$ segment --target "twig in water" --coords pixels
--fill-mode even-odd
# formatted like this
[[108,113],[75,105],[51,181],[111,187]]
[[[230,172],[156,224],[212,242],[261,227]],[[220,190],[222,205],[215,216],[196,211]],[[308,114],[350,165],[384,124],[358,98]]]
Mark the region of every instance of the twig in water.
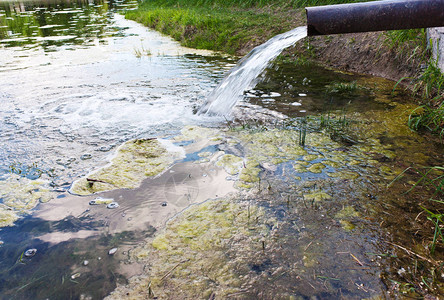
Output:
[[304,251],[308,251],[307,250],[313,242],[312,240],[305,248]]
[[102,180],[88,178],[86,179],[88,184],[92,187],[94,183],[103,183],[115,186],[117,186],[113,184]]
[[185,262],[189,261],[189,259],[185,259],[187,260],[184,260],[178,263],[163,276],[160,281],[162,281],[168,276],[181,264]]
[[352,257],[359,265],[364,266],[364,264],[355,256],[351,253],[350,254]]
[[360,284],[355,283],[355,284],[359,290],[363,290],[364,292],[368,292],[368,290],[364,288],[364,285],[362,283]]
[[413,255],[426,261],[427,261],[432,264],[436,266],[440,265],[439,264],[438,262],[432,260],[418,254],[406,248],[396,244],[386,241],[386,243],[390,244],[399,248],[403,250],[409,254],[409,255]]
[[230,294],[228,294],[227,297],[232,297],[244,294],[248,292],[249,291],[244,290],[242,291],[237,292]]
[[24,285],[19,288],[18,288],[16,292],[18,292],[28,286],[47,276],[48,275],[44,275]]
[[152,282],[150,281],[148,285],[148,297],[150,297],[154,298],[154,294],[151,287]]

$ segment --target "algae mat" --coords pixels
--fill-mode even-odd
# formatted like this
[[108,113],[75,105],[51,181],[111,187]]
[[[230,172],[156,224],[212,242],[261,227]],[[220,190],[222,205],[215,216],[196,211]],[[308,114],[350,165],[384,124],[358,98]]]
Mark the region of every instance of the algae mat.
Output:
[[79,180],[74,183],[70,191],[75,194],[82,195],[87,195],[110,190],[122,188],[135,188],[139,186],[143,179],[160,174],[168,168],[177,159],[183,157],[183,150],[178,147],[174,147],[168,143],[169,151],[166,146],[167,142],[156,139],[137,139],[125,143],[117,149],[117,153],[112,159],[110,164],[97,171],[95,171],[86,177]]
[[32,210],[40,203],[48,202],[54,197],[54,193],[52,192],[48,182],[43,180],[33,180],[13,174],[5,180],[0,182],[0,199],[3,201],[0,204],[0,227],[12,226],[16,220],[23,216],[30,214]]

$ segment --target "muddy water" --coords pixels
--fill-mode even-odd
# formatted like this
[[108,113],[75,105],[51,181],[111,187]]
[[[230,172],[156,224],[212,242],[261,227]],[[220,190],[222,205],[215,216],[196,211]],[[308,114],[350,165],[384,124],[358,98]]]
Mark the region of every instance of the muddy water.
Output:
[[[4,227],[0,232],[0,298],[19,299],[100,299],[110,294],[115,299],[156,297],[168,299],[225,298],[258,299],[327,299],[435,295],[442,294],[440,261],[444,259],[439,245],[433,257],[428,255],[433,229],[418,204],[426,205],[429,191],[422,189],[409,194],[404,193],[419,177],[411,171],[387,189],[388,185],[404,168],[443,165],[443,147],[409,130],[405,125],[409,112],[415,107],[401,90],[392,95],[393,82],[280,61],[266,72],[263,82],[245,94],[229,121],[197,117],[193,113],[234,62],[211,53],[182,48],[169,39],[114,14],[114,10],[131,8],[134,4],[127,2],[31,2],[1,4],[0,93],[0,118],[1,220]],[[129,162],[121,152],[124,142],[137,145],[150,144],[154,136],[162,147],[137,148]],[[159,167],[155,177],[132,162]],[[118,170],[120,180],[106,174],[106,165]],[[81,189],[84,196],[75,195],[74,181],[85,184]],[[38,250],[34,256],[26,257],[23,252],[32,247]],[[104,187],[99,194],[88,194],[93,188]],[[107,208],[108,201],[118,202],[118,208]],[[128,181],[136,187],[121,189]],[[92,200],[105,203],[90,206]],[[164,160],[169,155],[176,161]]]

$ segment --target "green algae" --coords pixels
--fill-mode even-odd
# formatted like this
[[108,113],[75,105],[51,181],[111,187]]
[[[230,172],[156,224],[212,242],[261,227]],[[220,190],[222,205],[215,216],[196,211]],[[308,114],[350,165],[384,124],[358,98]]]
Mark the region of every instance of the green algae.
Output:
[[216,165],[224,168],[227,173],[231,175],[235,175],[239,173],[243,165],[244,160],[240,157],[230,154],[225,154],[220,157],[216,163]]
[[235,135],[241,142],[243,146],[247,149],[247,153],[251,156],[253,156],[260,162],[273,159],[281,159],[282,162],[299,158],[307,153],[305,149],[299,145],[299,133],[293,130],[277,129],[270,130],[259,132],[240,132]]
[[[191,207],[181,215],[169,223],[163,232],[132,253],[137,259],[148,262],[147,275],[131,279],[127,287],[121,286],[109,297],[117,300],[121,294],[128,298],[146,295],[150,289],[160,298],[209,298],[216,294],[219,298],[242,291],[247,276],[239,276],[237,261],[229,256],[230,251],[251,252],[266,248],[267,228],[254,224],[259,210],[256,206],[247,207],[223,200],[215,200]],[[324,206],[337,201],[349,203],[347,199],[340,199],[337,194],[322,183],[331,185],[340,182],[359,182],[360,173],[381,177],[381,172],[393,173],[390,161],[399,157],[392,149],[393,145],[383,145],[378,138],[371,139],[369,147],[362,144],[349,146],[345,149],[322,133],[308,134],[313,144],[304,149],[297,144],[298,133],[283,129],[273,129],[259,132],[224,132],[224,138],[218,131],[205,132],[207,140],[217,136],[221,137],[217,142],[226,146],[230,140],[232,145],[238,146],[239,151],[227,151],[213,156],[212,163],[223,168],[231,175],[237,175],[235,185],[242,190],[252,188],[261,181],[261,177],[270,178],[266,171],[261,176],[261,170],[276,170],[269,166],[289,161],[297,172],[322,173],[327,166],[336,169],[327,173],[332,178],[319,180],[302,186],[309,191],[297,193],[305,200],[318,204],[314,207]],[[358,219],[361,215],[350,205],[346,205],[334,215],[334,223],[342,225],[341,234],[347,234],[360,228]],[[323,265],[322,258],[326,251],[320,245],[319,249],[311,249],[299,257],[299,274],[303,274],[309,269],[318,269]],[[243,265],[250,258],[246,253],[240,261]],[[198,156],[204,158],[211,157],[209,153]],[[314,246],[307,243],[303,250]],[[269,227],[279,227],[279,221]],[[242,242],[251,242],[256,248]],[[291,207],[290,199],[286,206]],[[313,163],[318,158],[321,162]],[[360,190],[352,193],[360,194]],[[332,199],[336,201],[324,201]]]
[[207,158],[213,155],[213,153],[211,152],[205,151],[207,152],[202,152],[198,153],[198,156],[203,158]]
[[18,212],[7,206],[0,204],[0,227],[12,226],[16,220],[20,219],[18,218],[20,217]]
[[236,241],[240,252],[247,254],[253,252],[252,241],[260,241],[260,236],[268,231],[267,227],[258,223],[258,219],[263,217],[263,211],[254,205],[245,206],[245,204],[237,203],[224,199],[207,201],[191,207],[167,224],[166,228],[149,243],[134,250],[133,254],[137,259],[145,261],[150,265],[146,276],[137,276],[130,279],[128,286],[119,286],[107,299],[135,298],[148,297],[149,289],[159,298],[179,298],[183,299],[200,298],[207,299],[214,293],[220,298],[241,291],[243,280],[235,271],[238,262],[229,258],[227,253],[232,241]]
[[324,200],[328,200],[332,198],[330,195],[323,191],[315,191],[315,192],[304,194],[303,196],[306,201],[310,201],[319,202]]
[[347,220],[341,220],[339,221],[343,229],[347,231],[351,231],[357,227],[351,222]]
[[325,167],[326,166],[321,163],[316,163],[307,168],[307,170],[313,173],[322,173],[322,172]]
[[345,207],[335,215],[336,218],[341,219],[345,218],[358,217],[360,216],[359,212],[357,212],[353,206],[347,206]]
[[303,158],[303,160],[308,161],[306,162],[311,161],[312,161],[318,158],[318,155],[312,154],[308,155],[305,155]]
[[197,126],[186,126],[181,130],[181,134],[175,137],[174,138],[175,141],[195,141],[204,139],[208,139],[212,141],[218,141],[222,139],[222,135],[219,129],[208,128]]
[[157,139],[139,139],[128,141],[119,147],[115,156],[109,165],[92,173],[86,177],[76,181],[71,188],[71,192],[80,195],[87,195],[119,188],[137,188],[145,178],[154,176],[159,174],[166,170],[181,154],[179,151],[168,151],[166,147]]
[[109,204],[115,201],[113,200],[115,199],[107,198],[97,198],[93,200],[95,205]]
[[249,160],[241,171],[239,178],[242,181],[248,183],[254,183],[259,181],[259,174],[261,170],[258,166],[260,165],[257,161],[253,160]]
[[48,187],[48,182],[41,180],[32,180],[13,174],[5,180],[0,182],[0,198],[3,202],[0,206],[0,227],[10,226],[23,215],[29,214],[33,208],[34,208],[40,203],[44,203],[49,201],[53,198],[53,194]]
[[306,169],[303,165],[296,163],[298,164],[294,164],[293,167],[294,168],[296,172],[301,173],[307,172],[307,167]]
[[[223,240],[231,237],[237,232],[237,228],[233,226],[234,222],[245,225],[248,223],[248,216],[246,211],[240,211],[240,207],[237,204],[228,202],[223,203],[219,200],[214,201],[208,201],[196,206],[185,212],[177,222],[173,222],[168,226],[168,230],[156,237],[153,241],[152,246],[157,250],[176,249],[179,244],[186,244],[191,250],[208,250],[215,246],[220,246]],[[256,208],[250,208],[250,214],[257,215]],[[248,231],[244,231],[243,234],[248,234]]]
[[[302,276],[310,268],[311,278],[316,274],[324,274],[324,266],[331,263],[330,268],[337,268],[338,262],[322,261],[329,248],[335,246],[335,242],[329,235],[339,231],[337,244],[341,245],[351,235],[349,231],[362,232],[361,216],[352,205],[357,201],[368,203],[367,198],[362,196],[368,186],[364,181],[371,181],[377,189],[398,172],[398,161],[426,164],[429,158],[409,143],[410,139],[416,139],[417,135],[409,131],[405,123],[407,115],[401,111],[407,107],[400,105],[392,105],[386,110],[351,114],[356,121],[349,127],[352,132],[347,143],[326,131],[308,132],[306,147],[299,146],[299,131],[279,128],[234,131],[229,129],[221,133],[216,130],[201,130],[196,127],[186,132],[187,138],[178,138],[184,140],[210,139],[223,145],[225,158],[219,155],[220,163],[209,160],[226,170],[230,177],[244,194],[256,192],[256,189],[246,192],[242,189],[251,189],[259,182],[277,179],[273,172],[284,174],[287,186],[293,184],[300,188],[282,205],[287,209],[284,214],[291,214],[290,208],[306,201],[319,202],[310,207],[316,212],[300,210],[296,214],[305,213],[314,219],[318,210],[333,206],[334,210],[324,210],[323,218],[312,223],[327,221],[333,221],[331,226],[320,225],[322,235],[324,231],[331,231],[323,237],[328,242],[312,249],[312,228],[301,222],[297,224],[299,239],[304,240],[304,246],[298,248],[303,255],[297,257],[297,262],[303,264],[291,276]],[[233,273],[234,267],[228,268],[228,251],[217,252],[230,241],[233,249],[238,250],[239,240],[232,241],[238,234],[220,230],[220,239],[205,235],[205,230],[213,231],[197,208],[195,215],[202,226],[193,225],[194,218],[175,220],[176,225],[169,224],[166,229],[136,254],[138,258],[149,262],[149,276],[130,281],[130,285],[138,280],[141,293],[146,292],[150,283],[156,295],[162,298],[205,298],[224,297],[228,293],[220,292],[222,286],[234,293],[240,290],[241,277]],[[280,169],[275,166],[286,162],[293,166],[296,172],[326,173],[330,178],[324,179],[320,176],[307,175],[303,183],[292,181],[301,178],[288,171],[285,163]],[[263,250],[268,237],[260,239],[251,231],[249,235],[240,234],[240,238],[262,243]],[[354,261],[349,259],[352,263],[340,279],[349,281],[348,273],[358,273],[353,267]],[[271,203],[278,200],[277,196],[264,197],[261,189],[255,196]],[[288,241],[284,236],[274,237],[282,242],[272,250],[276,251]],[[394,125],[401,128],[392,129],[391,116],[402,112],[403,116],[394,120]],[[221,222],[217,216],[214,224],[225,229],[228,224]],[[272,282],[273,276],[264,272],[258,275]],[[257,276],[249,270],[243,273],[245,278]],[[405,137],[404,141],[394,140],[400,133]],[[331,288],[326,279],[324,284],[327,289]],[[209,276],[198,277],[199,271]],[[361,289],[353,281],[352,288]],[[304,185],[307,180],[312,180],[313,184]],[[189,256],[188,251],[194,251],[194,257]],[[336,258],[339,252],[329,252]],[[216,273],[213,269],[221,269],[223,273]],[[241,262],[249,261],[246,254]],[[211,256],[209,251],[213,251],[219,255]],[[135,291],[129,290],[132,296],[137,295]],[[338,183],[340,192],[334,190]],[[198,155],[203,158],[211,157],[204,155]],[[358,238],[349,238],[354,242]],[[316,286],[320,291],[323,286]],[[286,226],[284,221],[280,226]]]
[[338,168],[342,166],[343,165],[338,162],[330,160],[326,160],[322,162],[324,163],[323,164],[327,166],[333,167],[334,168]]
[[359,178],[361,176],[357,172],[345,170],[341,170],[341,171],[327,173],[327,175],[334,178],[338,178],[352,180]]

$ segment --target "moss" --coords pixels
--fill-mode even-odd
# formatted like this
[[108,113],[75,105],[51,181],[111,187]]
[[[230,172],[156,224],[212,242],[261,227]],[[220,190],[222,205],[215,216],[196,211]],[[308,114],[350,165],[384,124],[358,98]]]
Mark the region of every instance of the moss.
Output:
[[132,140],[125,143],[119,147],[115,156],[109,165],[75,182],[71,188],[71,192],[80,195],[87,195],[119,188],[137,188],[145,178],[160,174],[172,164],[175,158],[177,158],[182,154],[176,149],[169,151],[158,139],[140,139],[138,140]]

